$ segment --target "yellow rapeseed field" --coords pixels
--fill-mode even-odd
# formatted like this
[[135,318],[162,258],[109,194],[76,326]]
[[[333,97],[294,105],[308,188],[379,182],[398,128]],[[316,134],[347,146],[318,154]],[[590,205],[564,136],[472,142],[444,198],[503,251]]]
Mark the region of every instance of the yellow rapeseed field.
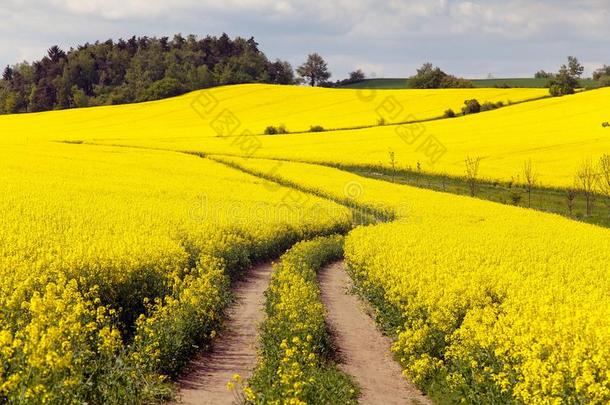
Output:
[[[522,182],[524,162],[531,160],[541,185],[555,187],[572,186],[575,173],[585,158],[596,160],[605,153],[610,153],[610,128],[601,125],[610,120],[610,88],[604,88],[559,98],[550,98],[523,103],[468,116],[399,126],[388,125],[356,130],[315,133],[260,136],[254,141],[257,145],[256,150],[240,148],[233,138],[216,137],[208,139],[156,139],[115,141],[128,144],[235,155],[254,155],[261,158],[270,157],[302,161],[349,165],[391,167],[389,152],[394,152],[397,168],[416,170],[419,164],[421,171],[459,176],[464,176],[466,157],[481,157],[480,177],[497,180]],[[388,93],[378,91],[377,98],[381,104]],[[337,105],[335,112],[340,115],[344,110]]]
[[126,141],[162,144],[185,141],[198,146],[201,138],[243,133],[262,134],[267,126],[277,126],[284,124],[290,132],[309,131],[311,126],[319,125],[327,129],[377,125],[379,119],[383,117],[387,123],[426,119],[441,116],[448,107],[458,111],[465,99],[476,98],[481,101],[498,102],[519,101],[541,97],[548,92],[544,89],[466,89],[365,91],[346,89],[333,89],[255,84],[225,86],[194,92],[178,97],[157,101],[130,105],[110,106],[0,117],[0,133],[20,139],[40,139],[102,141],[122,143]]
[[[228,279],[257,260],[277,255],[298,240],[348,229],[351,219],[348,209],[315,197],[302,198],[300,194],[198,157],[174,153],[119,148],[47,143],[43,144],[3,144],[0,159],[0,322],[0,403],[135,403],[154,396],[162,375],[174,375],[192,354],[194,344],[212,336],[228,300]],[[321,218],[310,214],[313,208],[326,207],[334,215]]]
[[[394,350],[408,377],[442,399],[447,392],[472,402],[575,403],[610,403],[610,272],[610,231],[545,213],[367,179],[340,170],[306,163],[389,167],[392,153],[398,167],[462,176],[465,157],[481,157],[481,177],[517,181],[524,162],[530,159],[542,185],[568,187],[581,160],[610,152],[610,130],[601,124],[609,119],[610,88],[565,97],[531,101],[465,117],[398,125],[387,124],[438,117],[448,108],[458,109],[465,99],[514,102],[543,96],[545,89],[491,89],[362,91],[253,84],[221,87],[156,102],[0,117],[0,403],[138,403],[157,400],[167,395],[166,378],[176,376],[198,347],[214,337],[230,299],[230,281],[255,261],[275,257],[299,240],[335,233],[346,233],[361,219],[393,222],[355,228],[346,239],[345,257],[358,288],[377,308],[379,315],[396,331]],[[268,125],[284,126],[290,131],[307,131],[314,125],[333,128],[374,126],[369,128],[283,135],[261,135]],[[293,318],[302,298],[316,296],[312,278],[306,285],[310,295],[286,296],[294,305],[287,318]],[[322,329],[320,304],[311,305],[310,329]],[[280,279],[282,288],[301,276]],[[277,179],[284,187],[264,179]],[[300,161],[265,160],[260,157]]]
[[259,173],[273,176],[338,199],[351,198],[355,204],[392,210],[397,217],[393,223],[358,228],[352,231],[346,240],[346,256],[352,275],[363,292],[386,311],[387,321],[397,329],[394,351],[404,367],[406,375],[422,386],[433,389],[442,386],[468,401],[488,403],[608,403],[610,399],[610,300],[607,291],[610,286],[610,230],[576,222],[555,215],[473,199],[366,179],[335,169],[300,163],[283,162],[279,168],[275,161],[231,158],[232,162]]

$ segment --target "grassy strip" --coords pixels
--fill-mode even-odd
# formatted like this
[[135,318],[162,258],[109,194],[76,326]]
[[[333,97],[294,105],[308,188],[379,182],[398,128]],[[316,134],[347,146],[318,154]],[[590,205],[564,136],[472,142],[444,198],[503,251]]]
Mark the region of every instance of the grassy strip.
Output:
[[[600,195],[596,195],[593,206],[591,215],[586,215],[586,203],[584,197],[579,192],[573,202],[572,212],[569,211],[565,189],[538,186],[533,188],[529,196],[524,185],[516,183],[489,179],[478,179],[476,183],[476,189],[475,198],[486,200],[507,205],[512,205],[560,215],[570,219],[604,227],[610,227],[610,200]],[[295,160],[264,157],[265,160],[296,162],[331,167],[364,177],[393,183],[460,195],[470,195],[470,186],[465,178],[451,175],[430,173],[421,171],[401,169],[393,169],[377,165],[354,165],[319,161]],[[297,184],[281,179],[277,176],[261,174],[222,159],[223,156],[234,157],[242,157],[236,154],[216,154],[208,157],[213,160],[241,170],[247,173],[258,175],[272,181],[313,193],[321,197],[330,199],[343,205],[347,204],[358,213],[367,207],[356,206],[353,201],[347,202],[322,192],[307,190]],[[383,212],[376,206],[378,212],[374,212],[373,208],[369,207],[368,212],[377,217],[381,221],[389,221],[394,219],[392,215]],[[360,224],[366,224],[366,221],[359,221]]]
[[[586,215],[585,200],[583,196],[577,195],[571,212],[569,212],[565,190],[542,187],[533,188],[529,197],[525,187],[516,183],[487,180],[482,180],[477,181],[475,197],[481,199],[508,205],[519,206],[561,215],[571,219],[600,226],[610,227],[610,202],[602,196],[596,196],[591,215]],[[364,177],[460,195],[470,195],[470,187],[465,178],[446,175],[404,170],[394,170],[378,166],[364,166],[334,165],[326,164]]]
[[348,404],[357,402],[358,390],[351,378],[337,369],[332,360],[333,351],[332,344],[325,322],[324,310],[316,277],[317,271],[326,264],[342,257],[343,251],[343,236],[332,236],[299,243],[289,250],[276,265],[269,288],[266,293],[267,298],[266,305],[267,318],[261,328],[261,346],[258,365],[244,392],[244,399],[250,403],[331,404]]

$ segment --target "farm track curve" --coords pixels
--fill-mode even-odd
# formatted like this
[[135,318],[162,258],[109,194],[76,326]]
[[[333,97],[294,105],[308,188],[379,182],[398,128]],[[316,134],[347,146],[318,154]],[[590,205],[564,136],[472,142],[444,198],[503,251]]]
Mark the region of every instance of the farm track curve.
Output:
[[264,305],[265,298],[264,293],[268,286],[272,269],[270,262],[250,268],[243,279],[236,282],[234,290],[236,301],[228,310],[227,316],[220,334],[215,340],[212,350],[201,354],[192,363],[187,374],[179,380],[178,404],[193,405],[232,404],[235,400],[234,394],[227,389],[227,384],[234,374],[238,374],[245,380],[251,375],[256,363],[259,326],[265,316]]
[[350,293],[352,282],[345,270],[345,264],[341,261],[327,266],[319,271],[318,276],[322,300],[327,310],[327,321],[336,347],[340,368],[352,376],[361,388],[360,404],[433,404],[429,399],[403,377],[400,365],[391,357],[391,339],[380,332],[374,321],[363,308],[363,304],[357,296]]

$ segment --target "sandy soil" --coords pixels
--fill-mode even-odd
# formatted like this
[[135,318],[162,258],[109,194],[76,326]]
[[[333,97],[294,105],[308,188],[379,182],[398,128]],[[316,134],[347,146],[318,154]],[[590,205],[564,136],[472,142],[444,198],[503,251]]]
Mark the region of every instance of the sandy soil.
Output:
[[350,294],[351,280],[345,271],[343,262],[338,262],[321,270],[318,277],[320,284],[322,299],[327,309],[327,321],[332,332],[340,361],[340,369],[353,376],[363,391],[359,402],[366,404],[431,404],[430,400],[415,387],[402,377],[400,365],[393,358],[390,350],[391,340],[378,330],[375,323],[364,310],[362,302],[354,295]]
[[234,394],[227,389],[227,383],[235,373],[240,374],[245,381],[250,375],[256,363],[258,331],[258,327],[264,318],[264,292],[268,286],[272,269],[270,263],[251,268],[243,281],[237,282],[234,291],[237,301],[228,311],[227,318],[221,335],[216,338],[212,351],[203,353],[195,360],[189,368],[189,372],[179,381],[180,387],[177,403],[190,405],[225,404],[232,404],[235,400]]

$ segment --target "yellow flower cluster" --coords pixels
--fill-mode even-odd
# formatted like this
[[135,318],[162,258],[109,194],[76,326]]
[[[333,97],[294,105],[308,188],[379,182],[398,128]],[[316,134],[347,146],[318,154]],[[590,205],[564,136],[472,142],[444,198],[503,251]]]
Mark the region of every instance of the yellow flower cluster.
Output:
[[[345,208],[316,197],[296,198],[293,191],[198,157],[174,153],[121,148],[3,140],[0,162],[0,359],[0,403],[138,403],[158,393],[159,374],[174,375],[203,338],[212,335],[227,302],[229,279],[255,261],[273,256],[301,239],[341,231],[351,227],[351,213]],[[311,209],[324,206],[336,215],[319,219],[310,215]]]
[[[396,222],[354,229],[347,238],[345,256],[353,276],[360,287],[396,329],[397,338],[394,349],[408,376],[423,386],[443,386],[472,402],[575,403],[608,403],[610,396],[610,302],[607,291],[610,287],[610,230],[572,221],[555,215],[458,196],[366,179],[339,170],[300,163],[285,162],[277,176],[334,199],[345,198],[346,185],[358,185],[359,193],[353,193],[354,204],[389,209],[396,215]],[[263,173],[274,165],[273,161],[232,159],[236,163]]]
[[268,316],[261,328],[261,347],[259,361],[253,376],[249,381],[249,392],[244,396],[252,403],[257,403],[264,399],[264,403],[301,405],[310,404],[342,404],[355,402],[354,388],[348,377],[341,373],[332,365],[328,356],[330,348],[329,337],[325,323],[325,315],[315,274],[324,264],[340,258],[342,254],[343,237],[338,236],[325,238],[317,238],[310,241],[299,243],[282,256],[281,262],[276,265],[269,288],[266,293],[267,299],[266,307]]

